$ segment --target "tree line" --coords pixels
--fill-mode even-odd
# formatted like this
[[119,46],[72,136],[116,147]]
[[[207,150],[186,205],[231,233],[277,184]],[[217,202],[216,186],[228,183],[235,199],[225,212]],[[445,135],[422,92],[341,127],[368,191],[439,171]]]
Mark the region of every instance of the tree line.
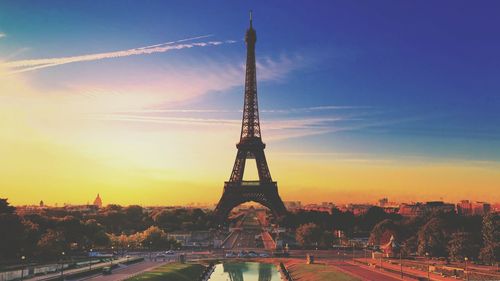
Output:
[[135,249],[139,248],[159,250],[178,248],[179,244],[175,240],[169,239],[167,233],[175,231],[183,231],[206,230],[213,225],[211,214],[206,213],[199,209],[185,209],[159,210],[147,212],[140,206],[132,206],[124,207],[117,205],[110,205],[95,212],[83,212],[66,210],[62,208],[47,208],[38,213],[18,214],[16,208],[10,205],[7,199],[0,199],[0,263],[13,262],[18,262],[21,256],[29,257],[31,261],[38,260],[48,261],[58,259],[63,251],[67,255],[84,255],[91,250],[96,251],[113,248],[120,250],[131,248]]
[[[464,258],[481,261],[487,264],[493,264],[500,261],[500,214],[492,213],[482,216],[465,216],[459,215],[454,212],[430,212],[414,217],[404,217],[397,214],[388,214],[380,207],[372,207],[363,215],[355,216],[350,212],[342,212],[335,208],[331,214],[324,212],[298,212],[287,219],[288,225],[296,228],[295,235],[296,240],[302,247],[320,247],[327,248],[335,244],[347,244],[348,238],[357,237],[369,237],[368,244],[372,246],[379,246],[388,243],[392,235],[395,238],[403,256],[416,255],[434,257],[442,257],[453,260],[464,260]],[[345,234],[345,238],[334,237],[332,230],[340,230]]]
[[[192,231],[216,229],[217,225],[212,213],[198,209],[155,209],[147,212],[140,206],[129,206],[109,205],[94,212],[84,212],[72,211],[61,208],[50,208],[34,214],[19,212],[4,199],[0,199],[0,263],[19,261],[20,256],[26,256],[33,260],[56,260],[63,251],[69,254],[84,254],[92,249],[96,250],[113,248],[120,250],[131,248],[136,249],[172,249],[180,247],[177,242],[168,238],[168,233],[179,231]],[[279,223],[290,230],[295,241],[302,247],[314,247],[331,248],[332,245],[345,243],[351,237],[369,237],[369,244],[375,246],[387,243],[393,235],[401,247],[402,254],[406,256],[415,254],[454,259],[462,259],[466,257],[488,263],[498,261],[500,257],[500,217],[497,213],[484,216],[460,216],[453,212],[446,213],[440,212],[425,213],[416,217],[403,217],[397,214],[390,214],[378,207],[372,207],[364,214],[355,216],[351,211],[344,212],[334,208],[331,213],[312,211],[299,211],[288,215]],[[334,236],[334,230],[341,231],[345,236],[338,238]]]

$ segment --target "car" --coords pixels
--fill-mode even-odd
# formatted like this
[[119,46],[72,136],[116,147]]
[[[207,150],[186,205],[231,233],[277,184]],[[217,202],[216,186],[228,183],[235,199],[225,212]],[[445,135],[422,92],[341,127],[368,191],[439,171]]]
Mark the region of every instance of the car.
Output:
[[164,258],[167,256],[164,254],[157,254],[156,257],[159,258]]
[[248,252],[244,251],[240,251],[238,254],[239,259],[240,258],[243,258],[248,256]]
[[105,266],[107,267],[103,267],[102,270],[102,274],[104,275],[108,275],[112,274],[112,268],[109,266]]
[[253,258],[254,257],[258,257],[259,256],[256,252],[252,251],[249,251],[248,254],[249,257]]
[[266,258],[270,256],[268,253],[261,253],[260,252],[259,257]]
[[228,258],[233,258],[237,256],[234,252],[229,252],[225,254],[225,257]]
[[169,250],[164,253],[167,255],[173,255],[176,253],[172,250]]

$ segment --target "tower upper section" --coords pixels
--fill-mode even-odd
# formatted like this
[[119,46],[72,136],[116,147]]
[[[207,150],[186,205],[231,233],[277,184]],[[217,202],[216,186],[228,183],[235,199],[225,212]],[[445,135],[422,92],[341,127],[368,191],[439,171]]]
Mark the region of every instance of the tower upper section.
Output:
[[261,137],[260,125],[258,108],[257,89],[256,66],[255,54],[256,32],[253,26],[252,14],[250,11],[250,25],[246,33],[245,39],[247,50],[245,84],[244,103],[242,125],[240,140],[240,144],[247,144],[251,143],[258,144],[262,144]]

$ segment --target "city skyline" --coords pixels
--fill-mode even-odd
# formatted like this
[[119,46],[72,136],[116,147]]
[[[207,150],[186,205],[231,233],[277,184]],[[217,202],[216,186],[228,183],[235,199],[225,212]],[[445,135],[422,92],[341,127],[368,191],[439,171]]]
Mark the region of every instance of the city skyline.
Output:
[[[273,178],[279,182],[283,201],[323,202],[372,202],[387,195],[397,201],[463,200],[499,202],[498,185],[500,181],[500,103],[496,49],[500,46],[494,9],[464,4],[452,7],[442,4],[429,9],[430,2],[418,3],[412,16],[404,4],[383,7],[321,2],[310,6],[314,13],[295,6],[257,3],[252,6],[226,2],[224,7],[209,6],[191,9],[188,4],[172,6],[157,1],[147,6],[130,3],[107,2],[96,6],[89,3],[31,3],[19,1],[0,3],[0,111],[2,115],[0,137],[1,168],[5,173],[0,178],[1,194],[16,206],[36,202],[85,203],[90,195],[99,193],[122,205],[182,205],[189,202],[216,203],[229,174],[239,133],[243,95],[245,46],[242,36],[247,26],[246,12],[253,8],[257,37],[257,71],[263,140],[269,145],[266,151]],[[255,178],[255,172],[244,176]],[[467,17],[476,21],[463,21]]]

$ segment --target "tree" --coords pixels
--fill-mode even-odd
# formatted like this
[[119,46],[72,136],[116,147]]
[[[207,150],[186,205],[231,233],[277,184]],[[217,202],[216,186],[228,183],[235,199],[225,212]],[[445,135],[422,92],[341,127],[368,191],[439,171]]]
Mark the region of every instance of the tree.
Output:
[[500,214],[496,213],[491,213],[484,216],[483,221],[482,229],[483,239],[483,247],[480,251],[480,255],[479,258],[484,262],[490,264],[500,260]]
[[11,206],[10,205],[7,198],[0,198],[0,214],[13,214],[15,211],[15,207]]
[[401,252],[402,256],[407,257],[417,252],[417,245],[418,247],[417,240],[418,242],[417,237],[418,236],[414,235],[411,236],[405,240],[403,242],[401,245]]
[[9,205],[7,199],[0,199],[0,260],[5,259],[12,258],[24,252],[23,243],[24,230],[24,226],[21,219],[15,212],[15,208]]
[[312,223],[308,223],[302,225],[297,228],[296,233],[296,239],[299,244],[304,247],[309,247],[314,245],[318,245],[320,242],[323,231],[316,224]]
[[418,235],[418,252],[420,255],[424,255],[427,253],[431,256],[435,256],[440,257],[447,256],[447,247],[448,242],[447,231],[447,226],[443,220],[439,218],[432,218],[419,230]]
[[87,240],[90,245],[93,245],[99,247],[104,247],[110,244],[110,239],[108,235],[106,233],[104,227],[95,220],[91,218],[91,220],[86,221],[84,225],[84,233]]
[[370,245],[381,245],[386,243],[390,241],[391,235],[398,239],[399,235],[398,226],[395,224],[393,220],[389,219],[385,219],[374,226],[370,234],[369,241]]
[[335,242],[335,238],[332,232],[330,231],[323,231],[323,232],[320,239],[320,245],[323,247],[331,248],[332,247],[334,242]]
[[341,230],[347,233],[348,233],[352,232],[355,224],[355,217],[353,213],[349,211],[343,212],[336,208],[333,208],[332,211],[331,218],[332,224],[332,228],[336,230]]
[[163,250],[168,249],[171,247],[172,241],[169,240],[167,235],[164,231],[159,228],[155,226],[151,226],[151,227],[144,231],[143,234],[143,239],[142,243],[147,246],[153,248],[151,249],[159,250]]
[[47,259],[54,259],[59,257],[60,253],[68,250],[68,244],[65,237],[63,232],[50,229],[42,235],[41,239],[38,241],[37,248],[39,252],[38,254],[43,257]]
[[204,230],[208,228],[213,225],[213,217],[208,215],[200,209],[176,209],[174,210],[163,210],[152,215],[153,220],[157,226],[164,230],[173,231],[181,230],[188,231]]
[[147,227],[151,225],[152,221],[144,211],[142,207],[137,205],[132,205],[130,206],[129,206],[124,209],[126,221],[127,222],[126,227],[126,231],[130,233],[134,233],[136,232],[145,230]]
[[448,251],[451,259],[459,261],[463,261],[465,257],[469,258],[474,259],[478,256],[479,248],[480,248],[479,244],[470,233],[466,232],[456,232],[451,235],[451,238],[448,244]]
[[376,224],[384,220],[385,219],[390,218],[390,215],[385,212],[382,208],[376,206],[372,206],[374,207],[369,208],[367,212],[359,219],[361,219],[360,226],[361,230],[367,231],[371,231]]
[[56,229],[64,233],[64,236],[67,243],[80,245],[84,244],[85,240],[85,231],[84,226],[80,220],[72,216],[66,216],[58,221]]

